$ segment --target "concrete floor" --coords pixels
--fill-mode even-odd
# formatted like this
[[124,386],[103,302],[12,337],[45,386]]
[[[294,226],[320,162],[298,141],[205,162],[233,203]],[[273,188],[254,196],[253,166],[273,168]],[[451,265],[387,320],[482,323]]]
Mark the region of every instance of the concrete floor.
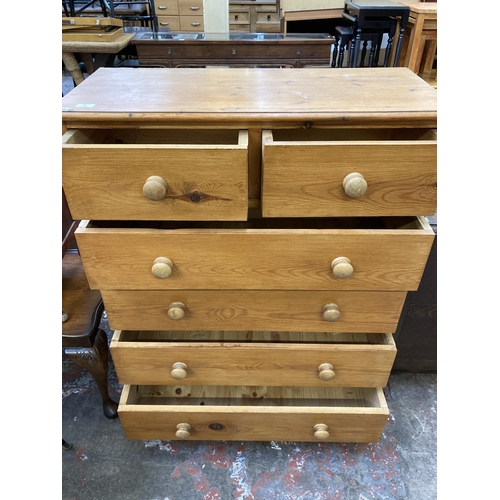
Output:
[[[218,500],[241,499],[270,500],[433,500],[437,498],[437,376],[433,374],[395,374],[391,376],[386,396],[390,411],[390,417],[380,442],[371,444],[272,442],[194,442],[172,441],[129,441],[124,435],[119,419],[109,420],[103,415],[100,395],[91,375],[62,356],[62,431],[64,439],[72,443],[73,449],[62,452],[62,500]],[[109,377],[110,395],[115,401],[119,400],[121,389],[111,359]],[[105,317],[101,326],[111,338]]]

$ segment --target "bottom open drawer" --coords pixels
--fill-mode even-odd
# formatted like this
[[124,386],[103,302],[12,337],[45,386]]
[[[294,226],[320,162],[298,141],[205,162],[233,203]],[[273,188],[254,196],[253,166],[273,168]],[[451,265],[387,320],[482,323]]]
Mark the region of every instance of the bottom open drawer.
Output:
[[148,386],[124,385],[118,411],[126,437],[132,439],[176,440],[276,441],[375,442],[379,440],[389,415],[382,389],[378,388],[300,387],[224,386]]

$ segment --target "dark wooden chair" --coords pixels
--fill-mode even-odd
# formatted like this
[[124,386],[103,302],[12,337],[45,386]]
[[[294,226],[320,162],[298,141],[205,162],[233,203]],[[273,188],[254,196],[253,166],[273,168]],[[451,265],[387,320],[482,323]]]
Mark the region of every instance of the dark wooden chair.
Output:
[[80,256],[77,249],[69,249],[72,238],[78,222],[71,219],[69,209],[63,191],[63,248],[62,271],[62,345],[65,355],[75,363],[90,372],[96,382],[102,398],[104,415],[108,418],[112,419],[117,417],[117,403],[110,398],[108,390],[108,367],[109,349],[107,335],[100,327],[104,305],[99,291],[90,289]]

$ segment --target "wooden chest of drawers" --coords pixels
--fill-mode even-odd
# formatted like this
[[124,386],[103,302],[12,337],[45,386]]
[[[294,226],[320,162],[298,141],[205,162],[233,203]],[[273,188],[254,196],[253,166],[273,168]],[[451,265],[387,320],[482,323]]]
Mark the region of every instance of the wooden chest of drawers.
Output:
[[155,10],[157,15],[159,28],[170,28],[171,31],[192,31],[197,32],[204,31],[203,0],[158,0],[155,4]]
[[229,28],[231,32],[244,33],[280,33],[280,21],[276,1],[267,0],[237,1],[229,0]]
[[73,218],[86,221],[75,233],[90,287],[101,291],[111,328],[116,330],[110,348],[120,382],[125,385],[118,412],[126,434],[130,439],[378,441],[389,414],[382,389],[386,385],[396,354],[394,333],[407,292],[417,289],[435,236],[425,217],[436,210],[436,91],[406,68],[326,69],[114,69],[102,68],[63,98],[63,186]]

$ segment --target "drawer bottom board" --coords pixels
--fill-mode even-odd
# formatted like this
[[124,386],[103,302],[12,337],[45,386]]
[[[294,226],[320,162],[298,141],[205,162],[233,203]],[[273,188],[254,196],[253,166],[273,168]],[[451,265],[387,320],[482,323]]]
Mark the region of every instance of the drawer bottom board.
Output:
[[243,386],[237,387],[215,386],[148,386],[124,385],[118,411],[124,431],[128,439],[179,440],[271,441],[275,440],[313,442],[317,441],[334,442],[375,442],[379,440],[390,413],[381,388],[341,388],[281,387]]

